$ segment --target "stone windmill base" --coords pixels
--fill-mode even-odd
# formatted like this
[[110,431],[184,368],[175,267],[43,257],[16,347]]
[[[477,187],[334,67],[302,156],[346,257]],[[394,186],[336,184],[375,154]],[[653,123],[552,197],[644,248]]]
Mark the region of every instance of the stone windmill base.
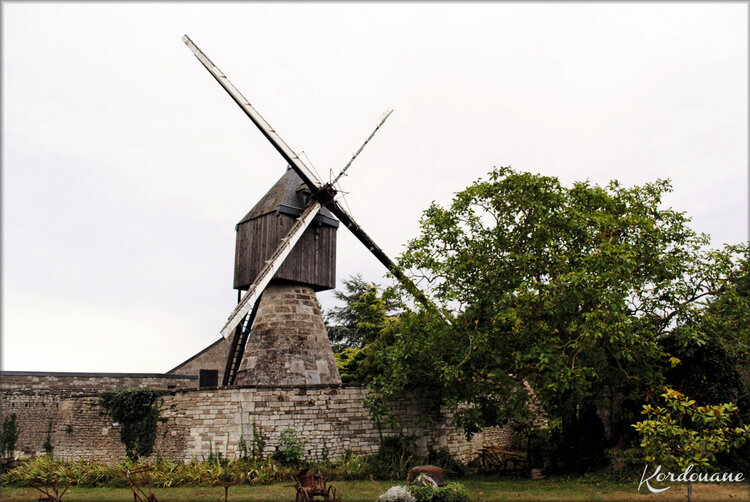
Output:
[[235,385],[289,385],[340,384],[341,380],[315,293],[311,287],[292,283],[272,283],[264,290],[236,378]]

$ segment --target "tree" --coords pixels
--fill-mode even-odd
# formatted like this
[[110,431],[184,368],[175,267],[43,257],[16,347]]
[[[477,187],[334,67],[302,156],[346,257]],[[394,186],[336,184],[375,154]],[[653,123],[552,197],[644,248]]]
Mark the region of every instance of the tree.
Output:
[[366,345],[372,343],[379,335],[386,322],[386,318],[393,313],[397,305],[391,291],[387,289],[381,294],[379,285],[365,282],[359,273],[343,281],[345,291],[336,290],[333,295],[344,304],[326,312],[325,316],[329,339],[335,352],[341,352],[347,348],[361,349]]
[[[747,249],[740,246],[729,246],[740,258],[736,264],[725,262],[727,280],[724,286],[702,306],[698,306],[680,330],[692,332],[692,336],[686,337],[676,335],[670,336],[663,341],[664,348],[681,361],[665,373],[668,386],[690,395],[699,402],[724,402],[737,404],[741,424],[750,424],[750,331],[750,257],[747,253]],[[746,471],[750,468],[750,444],[746,444],[744,448],[733,455],[720,454],[718,458],[728,467]],[[721,251],[717,256],[717,261],[722,262],[727,256]]]
[[[725,250],[720,259],[706,250],[709,239],[690,230],[686,214],[660,207],[663,195],[671,190],[668,180],[627,188],[614,181],[603,187],[580,181],[567,189],[555,178],[500,168],[455,195],[449,208],[432,204],[421,217],[421,234],[410,242],[399,263],[419,279],[452,321],[448,323],[427,311],[402,314],[394,342],[379,353],[381,375],[372,382],[385,401],[411,391],[455,410],[455,419],[469,434],[485,426],[500,425],[525,413],[528,396],[523,383],[529,383],[550,417],[561,420],[563,439],[561,454],[585,467],[597,462],[596,451],[582,454],[580,447],[595,443],[601,451],[601,439],[591,438],[587,420],[596,419],[596,409],[607,406],[615,419],[628,412],[621,404],[627,399],[642,401],[643,394],[661,385],[669,357],[659,341],[695,314],[696,306],[726,284],[726,267],[735,263],[733,250]],[[683,330],[679,335],[684,339],[698,336],[695,330]],[[633,424],[630,416],[618,421]]]
[[335,296],[345,304],[340,307],[335,307],[326,313],[327,327],[341,377],[343,383],[368,382],[377,371],[375,356],[380,347],[388,343],[389,335],[384,333],[385,328],[394,321],[393,314],[397,307],[392,289],[386,288],[381,295],[380,285],[366,283],[359,274],[344,280],[345,291],[336,291]]
[[[737,407],[731,403],[716,405],[698,406],[694,400],[668,387],[664,387],[665,392],[661,396],[665,402],[665,407],[644,404],[642,414],[646,415],[647,419],[632,425],[642,437],[641,445],[645,450],[646,460],[672,472],[676,469],[683,472],[696,467],[696,473],[711,472],[716,466],[716,454],[727,453],[742,446],[750,437],[750,425],[732,426],[731,422],[736,420]],[[688,501],[691,497],[691,482],[688,475],[687,485]]]

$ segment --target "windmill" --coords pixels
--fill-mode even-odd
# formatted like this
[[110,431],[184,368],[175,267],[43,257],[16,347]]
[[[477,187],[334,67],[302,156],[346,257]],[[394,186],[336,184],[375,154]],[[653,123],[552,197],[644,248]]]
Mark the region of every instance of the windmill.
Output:
[[[335,184],[389,116],[389,112],[334,180],[325,184],[319,181],[310,170],[210,59],[185,35],[183,40],[197,58],[270,142],[288,164],[289,169],[238,225],[235,264],[235,288],[244,292],[220,333],[230,344],[222,384],[275,383],[297,384],[341,383],[313,292],[311,302],[308,290],[335,288],[335,232],[339,222],[343,223],[415,298],[426,305],[432,306],[427,298],[339,204]],[[310,329],[296,330],[293,321],[284,320],[299,314],[311,315]],[[296,252],[298,261],[295,266],[289,266],[285,261]],[[315,221],[318,227],[314,236],[308,230]],[[280,224],[277,217],[284,214]],[[246,350],[253,343],[254,349]]]

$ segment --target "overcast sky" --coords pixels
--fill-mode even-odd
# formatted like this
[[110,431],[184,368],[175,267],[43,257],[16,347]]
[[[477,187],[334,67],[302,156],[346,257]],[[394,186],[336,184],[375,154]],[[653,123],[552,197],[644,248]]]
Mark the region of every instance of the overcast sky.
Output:
[[[434,200],[445,204],[460,190],[498,165],[558,177],[566,184],[585,179],[601,184],[615,178],[630,186],[669,177],[675,187],[666,204],[691,215],[694,230],[711,234],[715,245],[748,239],[748,3],[612,3],[346,4],[52,3],[4,2],[2,32],[3,370],[165,372],[214,341],[237,299],[232,287],[235,225],[284,171],[285,163],[180,40],[185,33],[217,64],[295,151],[303,151],[324,180],[343,166],[389,107],[396,111],[357,160],[342,183],[352,215],[392,258],[417,234],[420,214]],[[384,269],[343,227],[338,231],[338,281],[356,272],[381,283]],[[324,307],[332,306],[330,292],[319,295]]]

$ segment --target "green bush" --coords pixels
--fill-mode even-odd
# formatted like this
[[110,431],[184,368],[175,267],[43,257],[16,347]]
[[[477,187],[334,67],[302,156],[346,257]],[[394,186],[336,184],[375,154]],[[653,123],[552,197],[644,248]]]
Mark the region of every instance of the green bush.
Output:
[[4,457],[13,457],[19,433],[19,430],[16,417],[16,414],[10,414],[3,420],[0,438],[0,455]]
[[[73,486],[86,487],[128,487],[126,472],[148,465],[150,469],[137,473],[137,479],[144,486],[163,488],[183,486],[214,486],[220,481],[234,481],[245,484],[260,485],[278,482],[288,482],[298,471],[298,465],[286,465],[272,459],[256,460],[249,458],[227,459],[214,455],[214,461],[194,459],[185,463],[161,460],[149,463],[135,462],[127,459],[117,464],[107,465],[82,460],[66,461],[45,456],[31,459],[1,476],[3,485],[26,487],[45,479],[53,479],[56,471],[65,473],[65,480],[70,480]],[[396,472],[398,478],[403,479],[411,466],[424,463],[425,459],[416,458],[407,452],[412,440],[395,440],[387,441],[380,454],[367,457],[346,453],[343,459],[315,464],[308,462],[302,464],[308,467],[317,466],[329,480],[363,480],[375,477],[389,478],[388,472]]]
[[252,431],[251,454],[253,460],[263,460],[263,452],[265,448],[266,442],[263,432],[262,426],[258,425],[257,426],[254,420],[252,426]]
[[372,472],[369,460],[371,458],[359,455],[354,455],[348,450],[342,459],[331,462],[324,462],[321,466],[321,471],[328,473],[333,479],[342,480],[354,480],[369,479]]
[[422,462],[415,456],[416,446],[416,436],[407,436],[400,434],[399,435],[383,437],[378,451],[374,456],[368,457],[367,461],[374,477],[382,479],[404,479],[410,468]]
[[303,449],[307,441],[301,437],[300,431],[295,428],[288,428],[283,430],[279,438],[279,445],[278,449],[274,454],[272,458],[285,466],[296,466],[302,463]]
[[409,490],[418,502],[467,502],[470,500],[468,491],[461,483],[448,483],[447,485],[435,488],[431,486],[417,485],[409,486]]

